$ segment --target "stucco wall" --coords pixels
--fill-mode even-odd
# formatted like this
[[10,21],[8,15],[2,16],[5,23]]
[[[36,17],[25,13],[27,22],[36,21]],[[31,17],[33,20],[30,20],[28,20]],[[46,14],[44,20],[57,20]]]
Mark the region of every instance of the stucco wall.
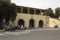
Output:
[[60,29],[60,18],[58,21],[58,26]]
[[46,27],[50,25],[46,25],[49,23],[46,24],[47,18],[46,16],[38,15],[26,14],[21,13],[17,13],[17,15],[16,19],[13,24],[16,26],[18,25],[18,21],[19,19],[23,19],[25,23],[25,25],[28,29],[29,27],[29,20],[32,18],[34,20],[34,24],[35,28],[38,28],[39,24],[39,21],[42,20],[43,22],[43,26]]
[[31,14],[29,14],[17,13],[17,15],[16,19],[13,23],[13,25],[18,26],[18,21],[21,19],[23,19],[25,23],[25,25],[28,29],[29,27],[29,23],[30,19],[33,19],[34,20],[34,24],[35,28],[38,28],[39,26],[39,21],[42,20],[43,22],[43,27],[46,28],[54,28],[55,24],[56,26],[57,24],[60,29],[60,20],[52,18],[48,16],[37,15],[33,14],[35,15]]
[[60,21],[58,19],[50,18],[49,19],[50,27],[53,28],[55,27],[53,26],[60,24],[58,22]]

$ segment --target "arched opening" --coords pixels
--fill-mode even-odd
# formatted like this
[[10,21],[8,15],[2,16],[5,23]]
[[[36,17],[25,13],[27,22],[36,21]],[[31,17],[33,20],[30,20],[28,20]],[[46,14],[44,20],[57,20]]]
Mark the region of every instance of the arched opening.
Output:
[[29,22],[29,28],[34,28],[34,20],[32,18]]
[[43,21],[41,19],[39,22],[39,27],[43,28]]
[[25,23],[23,19],[21,19],[18,21],[18,25],[22,26],[23,25],[24,27],[24,23]]

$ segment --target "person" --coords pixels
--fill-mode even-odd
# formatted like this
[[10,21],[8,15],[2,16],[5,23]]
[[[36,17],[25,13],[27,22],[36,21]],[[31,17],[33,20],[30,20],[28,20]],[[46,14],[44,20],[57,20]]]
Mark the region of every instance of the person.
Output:
[[21,29],[23,29],[23,25],[21,25]]
[[11,28],[8,24],[7,26],[7,31],[10,31],[11,29]]
[[20,29],[20,25],[19,24],[17,29]]
[[5,24],[2,26],[4,27],[4,31],[7,31],[7,25]]
[[10,29],[9,25],[5,24],[4,25],[4,31],[9,31],[9,27]]

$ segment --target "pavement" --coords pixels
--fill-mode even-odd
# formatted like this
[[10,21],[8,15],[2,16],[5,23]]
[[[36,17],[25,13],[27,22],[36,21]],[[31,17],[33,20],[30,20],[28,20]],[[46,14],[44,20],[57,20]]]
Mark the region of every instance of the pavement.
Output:
[[60,31],[60,28],[39,28],[35,29],[31,29],[21,30],[17,30],[14,32],[7,32],[9,31],[5,32],[2,30],[0,30],[0,36],[9,36],[18,35],[22,35],[30,33],[36,31],[34,32],[41,31],[56,31],[54,30],[59,31]]
[[0,32],[0,36],[10,36],[17,35],[21,35],[25,34],[30,33],[30,31],[24,30],[17,30],[19,31],[11,32],[7,32],[9,31],[4,32],[2,31]]
[[60,40],[60,29],[58,28],[53,28],[55,29],[51,28],[46,29],[48,28],[39,28],[37,29],[29,29],[22,31],[24,30],[20,31],[22,30],[18,31],[12,32],[0,32],[0,40]]

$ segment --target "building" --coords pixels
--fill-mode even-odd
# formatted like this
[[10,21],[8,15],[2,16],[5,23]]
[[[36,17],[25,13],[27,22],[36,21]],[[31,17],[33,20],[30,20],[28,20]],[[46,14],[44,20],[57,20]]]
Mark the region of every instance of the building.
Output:
[[59,25],[57,26],[60,27],[60,20],[52,18],[48,16],[46,16],[42,13],[46,10],[42,9],[32,8],[29,7],[17,6],[17,15],[16,19],[13,23],[14,27],[15,26],[21,25],[20,26],[22,25],[27,28],[54,28],[55,25]]
[[[54,28],[55,24],[56,26],[57,24],[60,29],[60,20],[58,19],[52,18],[48,16],[46,16],[42,13],[46,10],[42,9],[34,8],[21,6],[17,6],[17,15],[15,21],[13,23],[10,21],[9,21],[11,25],[11,23],[15,26],[21,25],[20,26],[22,25],[27,28]],[[3,2],[10,3],[12,1],[10,0],[0,0],[0,3],[2,1]]]

